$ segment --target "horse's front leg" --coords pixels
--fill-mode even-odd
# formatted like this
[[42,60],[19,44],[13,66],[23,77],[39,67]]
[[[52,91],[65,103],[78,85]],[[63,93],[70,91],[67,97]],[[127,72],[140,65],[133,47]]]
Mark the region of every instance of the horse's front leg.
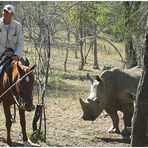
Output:
[[4,103],[3,104],[4,112],[6,120],[6,124],[5,122],[6,126],[7,132],[7,144],[10,145],[11,145],[12,140],[11,139],[10,135],[11,127],[12,123],[11,118],[10,106],[8,104]]
[[[21,109],[19,109],[20,123],[22,129],[23,140],[24,144],[26,146],[25,144],[28,143],[27,133],[26,133],[26,120],[25,120],[25,111]],[[29,146],[27,145],[27,146]]]
[[30,147],[34,146],[38,147],[40,145],[32,143],[27,137],[26,128],[26,124],[25,115],[25,111],[21,109],[19,109],[20,122],[22,130],[23,138],[23,142],[25,147]]

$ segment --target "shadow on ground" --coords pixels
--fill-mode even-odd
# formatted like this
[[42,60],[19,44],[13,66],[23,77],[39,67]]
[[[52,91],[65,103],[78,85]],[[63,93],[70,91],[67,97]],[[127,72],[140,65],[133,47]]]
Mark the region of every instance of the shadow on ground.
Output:
[[113,142],[114,144],[114,142],[119,143],[123,143],[130,144],[130,139],[128,138],[116,139],[118,138],[106,138],[102,137],[104,138],[96,137],[91,141],[93,141],[98,142],[103,141],[107,143]]

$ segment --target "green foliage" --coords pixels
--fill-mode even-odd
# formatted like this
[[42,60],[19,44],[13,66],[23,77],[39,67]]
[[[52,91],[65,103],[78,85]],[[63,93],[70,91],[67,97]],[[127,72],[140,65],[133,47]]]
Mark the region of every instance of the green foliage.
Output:
[[[110,10],[107,7],[108,3],[104,2],[83,2],[82,4],[81,2],[82,11],[83,23],[86,24],[90,21],[93,26],[97,25],[98,26],[102,26],[108,24],[108,15],[110,14]],[[71,21],[76,24],[78,23],[80,15],[80,13],[78,9],[79,3],[76,8],[76,6],[72,8],[70,12],[67,14],[69,17],[70,21]]]
[[[110,17],[110,24],[107,30],[108,31],[112,32],[112,33],[116,39],[118,41],[122,41],[126,38],[126,34],[129,33],[136,33],[137,31],[137,23],[140,18],[139,11],[139,9],[140,3],[135,2],[131,3],[128,4],[132,6],[128,8],[131,10],[129,10],[128,11],[123,2],[112,2],[110,3],[114,5],[110,5],[111,16]],[[136,6],[137,4],[137,8],[135,8]],[[129,23],[128,24],[128,25],[125,24]]]
[[36,132],[31,134],[29,137],[29,138],[32,142],[37,143],[40,141],[44,141],[44,134],[42,133],[43,132],[39,133],[38,129]]
[[[80,42],[80,36],[87,39],[86,42],[90,41],[91,44],[92,40],[92,35],[96,34],[97,36],[101,36],[105,34],[106,40],[111,41],[124,42],[127,38],[127,34],[130,33],[137,34],[137,23],[139,19],[143,16],[139,14],[139,10],[136,6],[138,2],[130,2],[131,6],[131,10],[128,14],[128,19],[126,17],[126,9],[124,5],[123,1],[107,1],[109,2],[103,1],[70,1],[72,2],[66,1],[61,2],[57,1],[52,2],[46,1],[44,2],[38,1],[34,2],[24,2],[23,9],[20,6],[20,13],[24,13],[22,18],[25,24],[28,28],[27,33],[32,37],[29,41],[32,39],[34,40],[36,47],[40,47],[44,46],[46,50],[48,46],[47,39],[47,32],[43,30],[47,28],[44,27],[44,20],[48,24],[49,30],[51,34],[51,43],[52,47],[56,48],[58,47],[63,48],[67,48],[68,37],[69,35],[69,44],[73,43],[78,46]],[[39,52],[41,56],[44,54],[45,50],[41,49]],[[129,20],[129,26],[124,25]],[[59,80],[58,76],[53,79]],[[40,46],[42,42],[44,45]],[[100,40],[97,38],[97,42]],[[85,48],[88,48],[87,44]],[[81,17],[81,23],[80,20],[80,15]],[[81,30],[81,35],[80,33]],[[70,50],[70,45],[69,48]]]
[[108,8],[108,3],[106,2],[97,2],[95,6],[94,4],[94,8],[95,12],[94,11],[95,15],[96,19],[95,19],[97,23],[98,24],[102,26],[103,29],[105,25],[106,26],[109,22],[109,16],[111,12],[110,11]]
[[62,82],[63,73],[62,75],[62,73],[58,73],[54,72],[54,74],[53,72],[51,76],[50,74],[50,81],[57,82]]
[[103,70],[108,70],[112,68],[113,67],[109,64],[105,64],[107,65],[103,65],[103,69],[101,70],[105,71]]

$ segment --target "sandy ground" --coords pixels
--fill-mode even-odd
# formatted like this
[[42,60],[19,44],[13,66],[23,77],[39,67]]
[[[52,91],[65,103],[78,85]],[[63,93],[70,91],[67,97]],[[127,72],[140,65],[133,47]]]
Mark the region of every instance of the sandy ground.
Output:
[[[82,113],[78,100],[71,100],[67,101],[59,100],[53,101],[55,100],[50,100],[46,105],[47,130],[46,143],[42,142],[38,142],[42,146],[48,146],[65,147],[69,146],[70,147],[101,147],[99,146],[106,147],[125,147],[130,146],[129,141],[130,140],[123,139],[121,135],[119,134],[110,134],[106,131],[110,128],[111,124],[111,119],[104,113],[101,114],[99,118],[92,122],[88,121],[85,121],[81,119]],[[19,123],[19,118],[17,112],[17,119],[16,123],[13,124],[11,133],[12,141],[13,141],[12,146],[16,146],[22,147],[23,143],[20,135],[21,131]],[[6,135],[5,122],[2,106],[1,104],[0,107],[0,112],[1,116],[0,121],[0,146],[7,146],[5,139]],[[28,134],[29,136],[32,132],[32,120],[34,115],[34,111],[30,113],[26,113],[27,129]],[[121,120],[120,119],[121,123],[120,129],[123,129],[122,124],[122,118]]]

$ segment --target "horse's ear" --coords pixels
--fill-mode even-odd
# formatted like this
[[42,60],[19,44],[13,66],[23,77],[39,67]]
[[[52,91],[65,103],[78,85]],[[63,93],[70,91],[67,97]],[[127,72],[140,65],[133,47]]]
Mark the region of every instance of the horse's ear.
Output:
[[25,60],[25,66],[29,66],[30,64],[29,60],[28,59],[27,57]]
[[17,62],[17,68],[20,73],[25,72],[25,73],[28,72],[32,71],[34,68],[35,70],[36,64],[35,64],[30,68],[26,66],[22,65],[22,63],[21,62]]
[[29,58],[25,58],[25,61],[24,58],[21,58],[20,60],[23,65],[28,66],[30,65],[30,63],[28,59]]
[[36,69],[34,68],[38,65],[34,64],[30,69],[31,72],[33,69]]

